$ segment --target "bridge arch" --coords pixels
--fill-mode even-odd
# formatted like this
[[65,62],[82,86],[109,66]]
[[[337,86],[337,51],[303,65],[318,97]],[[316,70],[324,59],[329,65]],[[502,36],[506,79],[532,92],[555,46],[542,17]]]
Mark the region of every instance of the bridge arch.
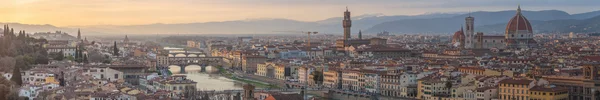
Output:
[[[180,66],[181,69],[180,70],[181,73],[185,73],[185,70],[187,66],[192,65],[196,65],[201,66],[201,72],[206,72],[207,69],[211,69],[211,71],[214,67],[215,66],[221,66],[222,64],[222,58],[220,57],[170,57],[169,60],[169,64],[174,65]],[[184,67],[181,67],[182,66]]]

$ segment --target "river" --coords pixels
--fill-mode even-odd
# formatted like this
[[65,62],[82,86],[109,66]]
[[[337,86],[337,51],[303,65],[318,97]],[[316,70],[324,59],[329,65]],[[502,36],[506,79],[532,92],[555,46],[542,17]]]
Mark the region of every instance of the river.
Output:
[[[209,74],[211,73],[215,73],[219,70],[215,68],[210,66],[206,66],[206,72],[201,72],[201,67],[197,65],[190,65],[186,67],[185,71],[186,71],[187,79],[190,79],[197,82],[196,87],[197,85],[197,89],[202,90],[233,90],[233,89],[237,90],[242,89],[242,83],[234,80],[229,79],[225,77],[221,77],[220,75],[216,74]],[[174,74],[181,74],[180,71],[180,67],[175,65],[171,65],[173,66],[169,66],[169,70]]]

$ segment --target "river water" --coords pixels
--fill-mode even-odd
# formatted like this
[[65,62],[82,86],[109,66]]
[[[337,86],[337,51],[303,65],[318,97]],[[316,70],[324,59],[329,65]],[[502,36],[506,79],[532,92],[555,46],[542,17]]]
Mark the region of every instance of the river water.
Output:
[[[187,75],[187,79],[190,79],[197,82],[197,89],[202,90],[238,90],[242,89],[243,84],[234,80],[229,79],[225,77],[222,77],[217,74],[212,74],[210,73],[215,73],[219,70],[216,68],[212,68],[214,67],[208,66],[206,68],[206,72],[201,72],[201,67],[197,65],[190,65],[185,68],[186,73],[182,75]],[[173,66],[169,66],[169,70],[174,74],[181,74],[180,71],[180,67],[175,65],[171,65]]]

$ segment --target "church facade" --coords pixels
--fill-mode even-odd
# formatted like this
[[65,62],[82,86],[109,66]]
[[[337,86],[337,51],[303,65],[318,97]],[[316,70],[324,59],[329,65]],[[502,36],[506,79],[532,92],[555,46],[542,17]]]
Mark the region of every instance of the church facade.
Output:
[[453,45],[459,48],[472,49],[488,49],[492,48],[503,49],[520,49],[533,48],[537,47],[537,42],[533,38],[533,32],[530,24],[528,20],[521,14],[521,10],[519,5],[516,15],[510,19],[506,27],[505,34],[504,36],[487,36],[483,34],[485,33],[480,32],[474,33],[474,17],[470,16],[465,18],[466,26],[466,31],[463,31],[463,27],[453,35],[452,44]]

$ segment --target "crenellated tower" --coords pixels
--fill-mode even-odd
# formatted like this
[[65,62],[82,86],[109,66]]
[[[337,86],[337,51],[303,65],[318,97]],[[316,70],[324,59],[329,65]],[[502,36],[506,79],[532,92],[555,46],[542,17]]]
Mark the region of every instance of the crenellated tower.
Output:
[[347,7],[346,6],[346,11],[344,13],[343,25],[344,31],[344,40],[349,40],[351,37],[351,25],[352,27],[351,23],[352,25],[351,18],[351,13],[349,12]]

